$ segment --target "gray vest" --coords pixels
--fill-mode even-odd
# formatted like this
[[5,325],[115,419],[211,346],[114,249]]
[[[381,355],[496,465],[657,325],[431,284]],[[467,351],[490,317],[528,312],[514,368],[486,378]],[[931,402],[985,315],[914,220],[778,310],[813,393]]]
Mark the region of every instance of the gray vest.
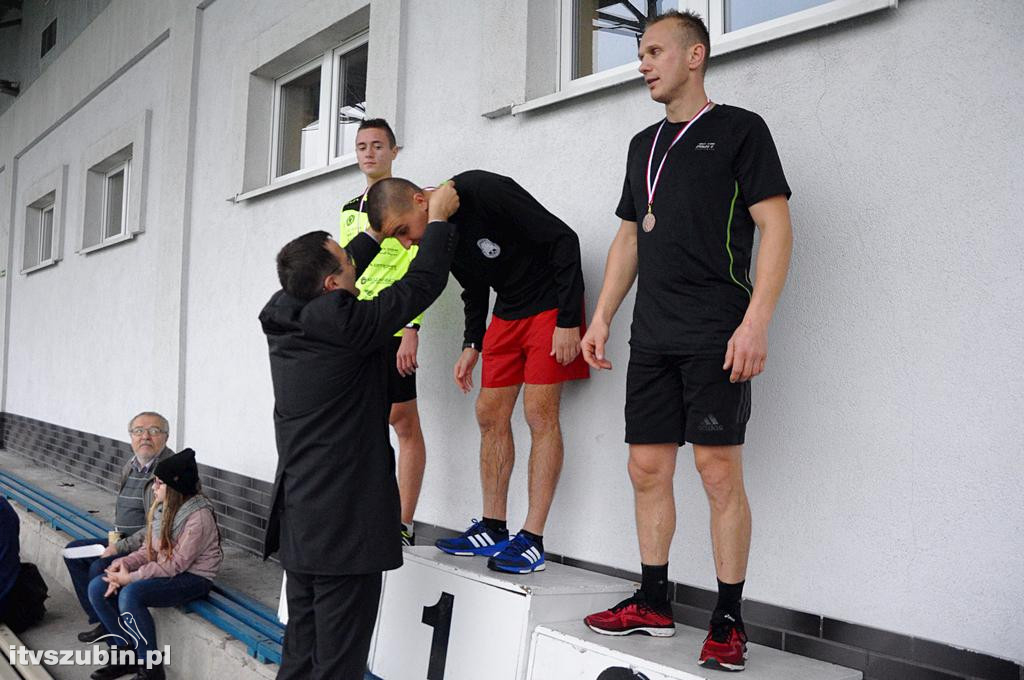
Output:
[[147,509],[144,498],[146,484],[151,478],[156,461],[152,462],[148,472],[138,472],[132,466],[117,497],[115,508],[115,520],[116,530],[127,536],[132,534],[145,526]]

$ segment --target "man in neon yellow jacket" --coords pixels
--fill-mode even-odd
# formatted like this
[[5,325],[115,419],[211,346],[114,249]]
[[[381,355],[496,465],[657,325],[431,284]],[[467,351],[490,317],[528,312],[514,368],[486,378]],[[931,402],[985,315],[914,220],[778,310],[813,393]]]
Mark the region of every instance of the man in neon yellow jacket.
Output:
[[[407,323],[394,337],[390,346],[388,395],[391,402],[390,423],[399,439],[398,479],[401,501],[402,541],[404,545],[413,545],[413,518],[421,488],[425,465],[425,444],[418,412],[415,373],[417,367],[418,334],[423,314]],[[395,136],[387,122],[380,118],[363,120],[356,135],[356,151],[359,167],[367,179],[367,186],[363,193],[347,202],[341,210],[339,242],[343,246],[369,226],[364,207],[366,194],[375,182],[392,176],[391,169],[398,150]],[[394,237],[381,241],[380,250],[356,282],[362,300],[371,299],[404,276],[417,252],[416,246],[406,250]]]

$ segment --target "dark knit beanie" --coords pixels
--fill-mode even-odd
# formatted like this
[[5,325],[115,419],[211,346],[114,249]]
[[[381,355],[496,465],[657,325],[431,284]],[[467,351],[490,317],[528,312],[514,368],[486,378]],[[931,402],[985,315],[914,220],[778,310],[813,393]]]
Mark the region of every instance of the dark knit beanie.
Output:
[[195,452],[189,447],[180,452],[160,461],[155,468],[154,475],[167,485],[186,496],[195,495],[198,491],[199,480],[198,469],[195,459]]

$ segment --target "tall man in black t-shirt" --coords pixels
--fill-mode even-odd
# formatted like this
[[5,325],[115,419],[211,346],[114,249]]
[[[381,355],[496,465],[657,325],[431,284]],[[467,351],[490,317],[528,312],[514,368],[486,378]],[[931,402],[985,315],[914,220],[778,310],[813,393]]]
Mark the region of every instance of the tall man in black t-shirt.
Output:
[[[453,177],[460,199],[460,209],[449,218],[458,227],[459,243],[450,269],[463,288],[465,323],[463,351],[453,371],[456,384],[466,393],[473,387],[472,371],[483,352],[481,387],[476,409],[481,432],[480,468],[483,491],[483,518],[457,537],[439,540],[436,547],[452,555],[488,555],[488,567],[501,572],[528,573],[545,569],[543,533],[562,465],[563,449],[559,413],[562,382],[589,377],[589,370],[579,353],[580,328],[583,324],[583,281],[578,237],[573,230],[546,209],[511,178],[476,169]],[[423,233],[431,191],[423,191],[407,180],[389,179],[374,184],[366,198],[370,225],[408,247],[417,244]],[[532,435],[529,468],[529,510],[521,531],[510,540],[506,522],[508,487],[515,456],[510,417],[522,389],[524,412]],[[487,326],[490,289],[498,293],[491,321]]]
[[[634,596],[606,611],[586,617],[586,623],[597,632],[616,635],[640,632],[666,637],[675,633],[667,590],[668,554],[675,527],[673,477],[679,445],[693,443],[695,462],[709,501],[719,597],[699,659],[700,665],[739,671],[745,666],[746,638],[739,610],[749,551],[751,518],[742,477],[742,446],[750,410],[750,379],[763,372],[767,351],[767,329],[787,275],[792,236],[787,200],[790,194],[771,135],[760,116],[739,108],[710,102],[704,90],[704,74],[710,49],[708,31],[698,16],[671,11],[649,21],[640,45],[640,69],[653,99],[665,105],[666,119],[638,133],[631,142],[622,197],[616,212],[623,222],[609,250],[603,286],[591,326],[582,342],[584,357],[593,368],[611,369],[604,352],[612,317],[639,274],[630,344],[625,414],[642,570],[642,587]],[[756,288],[749,275],[755,225],[761,231]]]

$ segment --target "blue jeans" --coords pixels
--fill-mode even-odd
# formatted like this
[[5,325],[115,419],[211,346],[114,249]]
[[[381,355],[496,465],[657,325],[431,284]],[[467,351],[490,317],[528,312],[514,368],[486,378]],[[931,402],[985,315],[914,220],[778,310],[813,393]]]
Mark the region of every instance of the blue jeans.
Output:
[[[99,618],[109,633],[121,636],[125,642],[119,642],[116,638],[107,638],[108,644],[135,649],[137,659],[144,662],[149,651],[157,649],[155,625],[148,607],[164,607],[177,606],[207,596],[212,586],[212,581],[185,571],[171,578],[153,578],[140,580],[121,587],[118,593],[108,599],[104,594],[109,585],[99,576],[93,579],[88,586],[89,599]],[[142,636],[136,642],[132,638]],[[133,634],[126,633],[125,628]]]
[[[89,600],[88,591],[89,584],[96,576],[101,575],[104,571],[117,556],[102,558],[94,558],[64,559],[80,604],[87,615],[89,624],[95,624],[100,621]],[[107,539],[96,539],[87,539],[75,540],[67,544],[67,548],[93,545],[107,545]]]

